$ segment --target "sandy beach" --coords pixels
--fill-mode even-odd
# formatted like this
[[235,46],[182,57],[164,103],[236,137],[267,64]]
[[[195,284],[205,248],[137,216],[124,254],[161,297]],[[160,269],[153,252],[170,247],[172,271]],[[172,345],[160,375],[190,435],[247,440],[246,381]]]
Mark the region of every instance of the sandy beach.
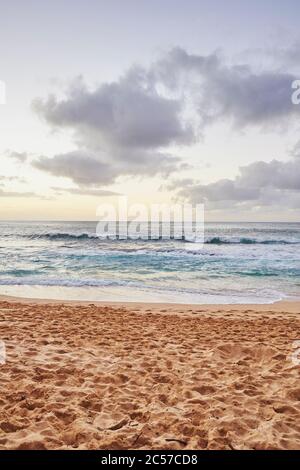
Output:
[[0,366],[0,449],[300,449],[300,394],[299,367],[296,360],[295,340],[300,340],[300,303],[278,303],[270,305],[226,305],[220,306],[137,304],[101,304],[20,300],[3,297],[0,301],[0,339],[6,347],[6,363]]

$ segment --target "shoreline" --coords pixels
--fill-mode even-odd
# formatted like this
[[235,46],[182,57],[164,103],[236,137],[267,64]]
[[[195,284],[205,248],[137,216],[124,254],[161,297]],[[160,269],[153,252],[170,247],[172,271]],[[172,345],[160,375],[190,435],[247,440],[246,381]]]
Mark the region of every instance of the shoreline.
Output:
[[286,313],[300,313],[300,300],[281,300],[270,303],[258,304],[251,303],[231,304],[224,304],[220,303],[210,304],[179,303],[157,302],[142,302],[134,301],[130,302],[118,301],[105,301],[79,300],[36,298],[32,298],[4,295],[0,295],[0,302],[7,302],[23,304],[31,304],[46,305],[44,304],[57,305],[84,306],[90,306],[119,308],[122,307],[130,309],[137,309],[146,310],[150,308],[157,313],[162,309],[166,309],[173,313],[180,311],[187,311],[191,309],[195,310],[199,309],[203,312],[211,313],[212,311],[219,310],[228,311],[233,309],[237,311],[245,309],[258,313],[264,313],[269,311],[280,312],[284,310],[288,311]]
[[30,286],[21,284],[16,286],[0,286],[0,297],[15,297],[24,299],[64,301],[80,302],[119,303],[160,304],[193,305],[271,305],[278,302],[293,301],[300,300],[300,296],[283,293],[269,297],[262,295],[256,297],[245,295],[242,288],[240,294],[228,296],[228,292],[222,292],[221,288],[217,294],[206,293],[192,294],[188,295],[186,292],[180,293],[175,290],[174,292],[162,293],[155,290],[140,290],[131,286],[127,288],[121,287],[74,287],[42,286],[35,285]]

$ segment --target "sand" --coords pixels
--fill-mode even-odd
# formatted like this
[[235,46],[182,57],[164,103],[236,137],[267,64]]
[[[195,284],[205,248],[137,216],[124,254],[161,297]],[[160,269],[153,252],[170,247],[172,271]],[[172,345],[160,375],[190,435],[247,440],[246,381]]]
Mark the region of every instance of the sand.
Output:
[[6,363],[0,366],[0,449],[288,449],[300,449],[300,383],[295,340],[300,340],[300,303],[281,303],[263,306],[221,306],[117,304],[80,304],[9,299],[1,299],[0,304],[0,338],[5,344],[7,356]]

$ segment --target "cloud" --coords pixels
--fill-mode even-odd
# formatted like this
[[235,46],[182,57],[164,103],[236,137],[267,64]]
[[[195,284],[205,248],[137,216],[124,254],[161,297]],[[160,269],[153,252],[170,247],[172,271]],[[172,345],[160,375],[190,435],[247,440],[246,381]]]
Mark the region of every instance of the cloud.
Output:
[[[82,191],[89,186],[104,186],[114,183],[121,176],[139,177],[161,175],[166,179],[174,172],[182,169],[182,161],[169,150],[171,146],[192,145],[199,139],[208,127],[220,121],[227,122],[239,130],[252,126],[261,129],[292,124],[299,118],[300,107],[291,104],[292,82],[297,78],[293,73],[283,72],[277,68],[255,69],[244,63],[228,63],[218,51],[207,55],[191,54],[181,48],[175,48],[148,67],[133,67],[117,81],[102,84],[93,89],[88,88],[82,80],[71,86],[64,97],[60,99],[53,95],[44,100],[36,99],[33,104],[34,109],[48,125],[61,131],[71,130],[77,149],[72,152],[58,154],[51,158],[43,156],[33,161],[32,166],[55,176],[67,177],[80,186]],[[299,185],[297,176],[300,168],[295,157],[288,162],[273,161],[268,164],[262,161],[240,168],[240,174],[234,179],[223,179],[207,185],[202,185],[192,182],[178,186],[180,195],[196,201],[201,198],[212,205],[235,204],[270,204],[273,198],[281,203],[289,199],[293,205],[298,204]],[[294,50],[289,57],[290,62],[296,56]]]
[[83,84],[71,89],[66,99],[59,101],[52,95],[45,101],[36,99],[33,104],[35,110],[50,124],[58,127],[69,128],[75,131],[84,144],[97,148],[105,147],[111,148],[150,149],[167,146],[174,143],[178,144],[190,142],[193,136],[191,127],[185,126],[180,116],[182,108],[182,101],[162,96],[146,77],[145,71],[141,69],[133,69],[117,82],[106,83],[91,91]]
[[7,182],[17,181],[21,183],[26,183],[26,180],[23,178],[16,176],[0,176],[0,181]]
[[106,184],[110,183],[115,175],[114,174],[110,165],[101,162],[84,152],[78,151],[57,155],[52,158],[40,157],[31,164],[38,169],[42,170],[56,176],[69,177],[75,182],[80,185],[97,184]]
[[25,152],[21,152],[11,151],[7,151],[6,154],[8,157],[16,160],[20,162],[25,162],[28,158],[29,155]]
[[108,163],[104,160],[99,159],[99,155],[83,150],[79,150],[71,152],[57,155],[52,158],[42,156],[32,162],[33,166],[38,169],[49,173],[55,176],[67,177],[77,184],[83,186],[87,186],[91,185],[95,186],[112,184],[118,176],[129,175],[142,176],[146,175],[150,176],[159,173],[167,175],[176,169],[179,159],[161,153],[148,151],[140,152],[133,151],[128,155],[128,159],[123,158],[113,164]]
[[21,192],[7,191],[0,189],[0,197],[9,197],[16,198],[39,197],[41,197],[32,192]]
[[220,120],[232,121],[237,128],[243,128],[247,126],[262,126],[278,124],[282,125],[283,121],[300,115],[300,108],[292,104],[291,99],[292,91],[291,87],[292,83],[297,77],[290,73],[284,73],[277,70],[269,70],[254,72],[248,64],[241,64],[227,65],[220,55],[216,53],[204,56],[191,54],[180,48],[175,48],[151,69],[154,80],[159,80],[167,86],[174,89],[184,87],[194,105],[200,120],[199,124],[202,128]]
[[121,194],[119,193],[107,190],[97,189],[91,189],[71,188],[66,188],[52,187],[52,189],[58,193],[68,193],[78,195],[92,196],[99,197],[118,196]]
[[[211,208],[229,207],[235,205],[268,206],[277,204],[281,206],[300,208],[300,182],[299,178],[300,170],[300,159],[294,158],[285,162],[274,160],[270,162],[259,161],[240,168],[240,174],[234,179],[222,179],[216,182],[205,185],[192,182],[177,182],[177,195],[194,203],[205,203]],[[176,188],[176,181],[172,186]]]
[[52,127],[63,130],[72,129],[78,150],[67,154],[55,156],[51,159],[42,157],[32,163],[35,167],[58,176],[70,177],[75,183],[83,185],[92,184],[96,185],[112,183],[118,176],[152,176],[156,174],[168,175],[178,168],[179,159],[163,149],[174,144],[190,144],[195,139],[192,126],[186,123],[182,116],[183,104],[181,100],[165,96],[159,92],[147,75],[146,70],[137,67],[132,69],[116,82],[102,84],[94,90],[90,90],[81,82],[70,88],[65,99],[59,100],[52,95],[43,101],[39,99],[34,101],[33,106],[36,112]]
[[250,48],[242,52],[239,56],[240,57],[251,61],[251,63],[259,63],[261,68],[262,64],[265,68],[267,63],[269,66],[281,70],[291,69],[297,71],[299,70],[300,56],[300,41],[297,40],[289,44],[281,46],[276,46],[261,48]]

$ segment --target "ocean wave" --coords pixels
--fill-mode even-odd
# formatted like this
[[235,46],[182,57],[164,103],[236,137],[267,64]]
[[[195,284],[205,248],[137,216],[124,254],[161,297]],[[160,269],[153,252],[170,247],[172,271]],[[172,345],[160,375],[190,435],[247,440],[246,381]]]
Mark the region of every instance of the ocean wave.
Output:
[[[21,234],[2,234],[0,237],[7,238],[19,238],[31,240],[65,241],[96,241],[106,243],[134,243],[141,244],[156,243],[181,242],[195,244],[201,244],[204,242],[200,239],[192,239],[189,237],[182,236],[181,238],[172,236],[168,238],[161,236],[157,238],[137,238],[139,239],[129,238],[125,239],[118,236],[114,237],[102,236],[85,232],[81,233],[65,233],[61,232],[51,233]],[[296,245],[300,244],[300,240],[296,239],[256,238],[244,237],[214,236],[205,238],[204,243],[206,245]]]
[[[175,291],[170,286],[166,286],[155,284],[147,284],[143,281],[133,280],[109,279],[99,279],[95,278],[85,279],[79,279],[71,278],[67,279],[63,278],[47,278],[39,277],[41,278],[24,277],[23,279],[13,278],[0,278],[0,286],[24,286],[47,287],[53,287],[92,288],[127,288],[136,289],[140,291],[157,292],[168,292],[172,293]],[[185,294],[196,294],[198,290],[191,288],[177,287],[175,292]]]
[[246,237],[238,238],[229,238],[215,237],[211,237],[213,238],[206,239],[204,243],[206,244],[219,245],[230,245],[234,244],[249,245],[255,244],[264,245],[272,245],[276,244],[285,245],[289,245],[300,244],[300,240],[294,240],[272,239],[266,239],[244,238]]
[[201,243],[201,240],[197,239],[192,239],[188,237],[182,236],[181,238],[173,236],[168,237],[160,236],[156,238],[146,237],[146,234],[144,237],[136,238],[131,237],[125,238],[118,236],[111,235],[103,236],[95,234],[83,233],[76,234],[72,233],[46,233],[44,234],[20,235],[21,238],[27,238],[33,240],[37,239],[54,240],[52,241],[59,240],[96,240],[109,243],[118,242],[124,243],[128,242],[147,243],[164,242],[175,241],[182,242]]
[[52,278],[25,278],[0,278],[0,285],[7,286],[11,285],[14,286],[22,285],[35,286],[41,286],[74,287],[102,287],[123,286],[127,286],[128,282],[99,279],[74,279]]

